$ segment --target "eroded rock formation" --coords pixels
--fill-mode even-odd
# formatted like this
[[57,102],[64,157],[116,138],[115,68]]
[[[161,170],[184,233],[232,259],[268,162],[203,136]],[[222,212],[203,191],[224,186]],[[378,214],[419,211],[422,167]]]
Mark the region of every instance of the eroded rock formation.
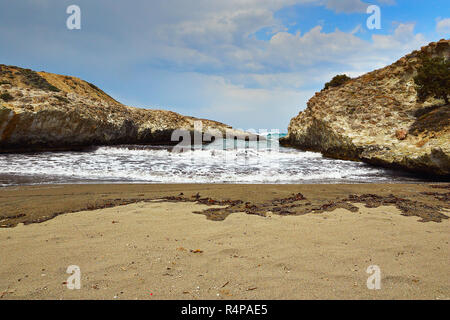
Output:
[[306,110],[291,120],[287,136],[280,143],[307,150],[320,152],[329,157],[360,161],[392,168],[401,168],[415,172],[443,176],[450,176],[450,106],[439,100],[430,98],[423,103],[418,101],[413,78],[421,64],[421,56],[450,58],[450,40],[440,40],[411,53],[391,65],[351,80],[340,86],[321,91],[309,100]]
[[92,84],[74,77],[34,71],[12,66],[0,65],[0,152],[64,149],[72,149],[95,145],[132,144],[177,144],[171,140],[172,132],[177,129],[183,129],[194,132],[194,121],[201,121],[204,132],[210,129],[215,129],[224,134],[227,129],[237,136],[244,139],[246,132],[235,130],[220,122],[184,116],[174,112],[161,110],[140,109],[123,105]]

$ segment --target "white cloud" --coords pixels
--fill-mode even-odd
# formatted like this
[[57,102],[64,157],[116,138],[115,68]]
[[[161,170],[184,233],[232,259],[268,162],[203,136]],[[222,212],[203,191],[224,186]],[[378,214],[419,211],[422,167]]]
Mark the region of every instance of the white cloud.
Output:
[[395,5],[396,3],[396,1],[394,0],[378,0],[379,3],[389,5]]
[[[198,109],[202,115],[243,127],[245,123],[255,123],[262,127],[278,126],[282,130],[287,126],[288,120],[305,107],[308,99],[314,95],[314,91],[338,73],[345,73],[353,77],[387,65],[404,55],[422,46],[427,42],[423,35],[414,33],[414,24],[399,24],[392,35],[374,35],[371,41],[365,41],[353,34],[337,30],[331,33],[325,33],[320,25],[303,34],[299,33],[294,35],[284,31],[276,33],[268,42],[253,43],[241,49],[245,58],[235,58],[235,73],[218,76],[207,75],[201,76],[196,85],[202,88],[202,106]],[[242,62],[248,59],[260,67],[256,73]],[[224,61],[227,59],[217,57],[218,60]]]
[[359,32],[363,32],[364,29],[363,29],[361,24],[357,25],[350,33],[353,34],[357,34]]
[[237,127],[244,129],[250,129],[247,124],[252,123],[254,127],[251,129],[278,129],[281,131],[285,131],[289,123],[290,119],[298,114],[299,110],[303,108],[309,98],[314,94],[314,90],[304,90],[277,88],[257,89],[247,88],[233,84],[221,77],[211,76],[205,76],[204,89],[207,94],[203,95],[204,103],[204,107],[198,110],[201,114],[213,119],[218,119],[227,123],[233,123]]
[[445,36],[449,36],[450,34],[450,18],[445,18],[447,19],[443,19],[437,22],[436,29],[436,31],[440,34]]
[[[273,16],[276,11],[287,6],[300,3],[322,4],[334,9],[349,11],[367,5],[359,0],[175,0],[151,2],[138,0],[131,6],[125,6],[119,2],[99,1],[82,3],[87,21],[79,34],[69,33],[64,29],[50,29],[39,33],[40,37],[30,36],[29,26],[25,25],[13,35],[11,25],[0,29],[0,36],[7,39],[20,38],[21,42],[11,41],[18,51],[26,52],[27,46],[39,51],[37,55],[54,59],[76,60],[81,59],[86,63],[105,65],[112,63],[122,66],[142,64],[185,72],[191,71],[204,73],[236,75],[247,74],[283,74],[301,72],[308,73],[308,69],[318,69],[322,63],[345,64],[352,65],[354,60],[366,60],[368,64],[375,61],[387,61],[425,43],[423,36],[414,34],[414,24],[400,24],[393,34],[388,36],[373,36],[373,42],[365,41],[356,36],[360,27],[348,33],[338,30],[326,34],[320,26],[297,34],[288,33],[283,25]],[[268,27],[272,28],[273,35],[269,41],[263,41],[249,36],[257,31]],[[92,18],[87,15],[93,12],[102,12],[97,25],[92,25]],[[437,25],[444,25],[444,20]]]
[[326,3],[326,7],[333,10],[338,13],[365,13],[367,8],[370,5],[359,0],[327,0]]
[[[30,61],[29,56],[34,57],[45,69],[45,61],[57,63],[66,68],[71,66],[83,68],[96,75],[111,72],[117,72],[109,76],[125,77],[134,87],[138,83],[148,81],[149,87],[159,80],[161,89],[167,91],[164,95],[158,92],[165,99],[153,100],[149,97],[131,97],[130,102],[139,101],[143,107],[153,103],[186,113],[186,105],[190,108],[188,113],[208,117],[241,126],[245,123],[254,123],[259,126],[267,126],[270,121],[276,126],[287,125],[290,118],[306,105],[306,101],[327,81],[337,73],[346,73],[352,77],[391,63],[405,54],[427,43],[423,35],[414,33],[414,24],[399,24],[393,33],[388,35],[373,35],[370,41],[358,38],[358,27],[348,33],[338,30],[327,32],[320,26],[294,34],[287,32],[283,24],[274,15],[277,10],[294,4],[307,3],[325,6],[334,11],[348,13],[365,11],[367,4],[359,0],[179,0],[153,1],[135,0],[131,6],[115,1],[81,1],[83,24],[81,32],[71,34],[64,27],[44,26],[48,19],[39,22],[42,29],[34,33],[36,22],[10,20],[0,25],[0,36],[9,47],[0,51],[0,57],[6,53],[15,52]],[[271,28],[272,37],[266,42],[250,36],[263,28]],[[59,17],[60,8],[49,6],[43,11],[33,12],[33,18],[39,19],[49,12]],[[171,73],[170,77],[153,80],[158,73],[154,70],[163,70]],[[438,22],[437,28],[443,31],[449,18]]]

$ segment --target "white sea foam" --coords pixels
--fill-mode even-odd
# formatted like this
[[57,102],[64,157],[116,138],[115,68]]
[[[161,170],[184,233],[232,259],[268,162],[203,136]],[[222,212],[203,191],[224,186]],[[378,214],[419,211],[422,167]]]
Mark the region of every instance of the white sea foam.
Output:
[[91,152],[50,152],[35,154],[8,154],[0,155],[0,185],[10,185],[28,183],[117,182],[156,183],[260,183],[363,182],[377,182],[410,179],[404,175],[398,176],[392,172],[359,163],[323,158],[319,153],[307,152],[272,145],[272,149],[263,144],[247,147],[241,142],[237,149],[224,149],[217,144],[212,144],[201,149],[181,153],[171,152],[170,148],[137,146],[100,147]]

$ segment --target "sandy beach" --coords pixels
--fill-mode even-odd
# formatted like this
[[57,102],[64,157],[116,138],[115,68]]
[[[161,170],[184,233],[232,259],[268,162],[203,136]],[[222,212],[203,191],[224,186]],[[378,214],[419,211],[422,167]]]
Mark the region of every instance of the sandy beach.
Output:
[[[3,225],[19,223],[14,227],[0,228],[0,299],[7,299],[450,299],[449,260],[449,216],[447,185],[412,185],[301,185],[297,186],[245,185],[156,185],[50,186],[5,188],[0,191],[0,202]],[[426,203],[441,207],[430,220],[425,216],[405,214],[405,203],[412,207],[410,198],[416,201],[416,206]],[[344,206],[341,200],[352,194],[359,196],[375,193],[386,197],[392,204],[375,206],[373,200],[363,203],[354,202]],[[366,271],[370,265],[380,266],[381,274],[381,290],[368,290],[366,283],[369,275]],[[81,271],[81,290],[67,289],[67,268],[71,265],[79,266]],[[107,207],[108,201],[119,199],[126,204]],[[315,206],[322,206],[322,210],[300,211]],[[390,193],[402,201],[393,202]],[[88,210],[78,210],[80,206],[90,206]],[[291,214],[282,214],[288,206]],[[232,201],[243,200],[240,206]],[[274,207],[283,207],[277,214]]]
[[[53,1],[0,1],[0,117],[0,303],[70,300],[63,313],[48,305],[42,314],[67,313],[75,300],[106,300],[126,312],[119,301],[137,300],[150,316],[160,312],[167,318],[279,317],[282,312],[303,316],[312,299],[312,314],[339,309],[315,304],[320,300],[369,300],[364,311],[374,315],[377,309],[372,300],[396,300],[397,311],[414,313],[421,307],[417,300],[450,301],[450,1],[366,1],[362,0],[226,1],[133,1],[94,1]],[[399,307],[399,300],[413,300],[414,306]],[[357,313],[346,305],[343,314]]]

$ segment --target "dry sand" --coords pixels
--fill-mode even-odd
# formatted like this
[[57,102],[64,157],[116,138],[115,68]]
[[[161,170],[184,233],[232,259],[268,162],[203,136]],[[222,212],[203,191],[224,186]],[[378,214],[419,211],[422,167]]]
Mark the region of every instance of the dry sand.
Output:
[[[0,229],[0,298],[5,299],[318,299],[450,299],[449,257],[449,221],[420,223],[418,216],[406,217],[394,206],[367,208],[357,203],[359,213],[340,208],[331,212],[306,214],[301,216],[282,216],[270,214],[266,217],[233,212],[223,221],[210,221],[203,215],[192,212],[211,207],[191,202],[141,202],[124,206],[60,215],[53,219],[40,223]],[[65,282],[68,277],[66,270],[69,265],[78,265],[81,269],[81,290],[68,290]],[[369,275],[365,272],[369,265],[378,265],[381,269],[381,290],[369,290],[365,284]]]

